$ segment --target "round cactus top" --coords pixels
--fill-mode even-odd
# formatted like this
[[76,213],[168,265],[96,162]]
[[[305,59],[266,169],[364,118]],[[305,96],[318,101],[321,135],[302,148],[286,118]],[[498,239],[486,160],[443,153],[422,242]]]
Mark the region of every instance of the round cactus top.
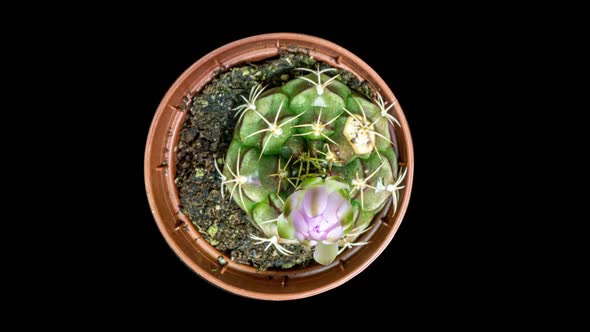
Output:
[[251,234],[252,238],[283,255],[293,254],[284,244],[300,245],[314,250],[314,259],[321,264],[330,264],[342,250],[364,243],[355,241],[369,226],[373,218],[384,206],[387,200],[392,198],[396,207],[405,172],[399,170],[392,135],[393,126],[400,124],[389,111],[396,101],[384,101],[378,94],[375,101],[369,100],[339,81],[339,75],[330,76],[334,69],[321,69],[298,68],[307,75],[292,80],[277,88],[267,89],[260,84],[253,86],[248,96],[241,96],[243,103],[233,110],[237,119],[232,141],[221,167],[216,164],[221,180],[222,193],[228,192],[234,200],[248,215],[266,237],[261,237]]

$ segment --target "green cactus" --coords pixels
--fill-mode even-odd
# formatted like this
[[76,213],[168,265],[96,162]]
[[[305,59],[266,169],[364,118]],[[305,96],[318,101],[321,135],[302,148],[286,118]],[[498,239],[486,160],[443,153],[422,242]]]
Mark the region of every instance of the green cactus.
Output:
[[[265,234],[266,239],[252,235],[253,239],[274,247],[281,254],[292,254],[280,244],[299,244],[315,247],[314,258],[321,264],[330,264],[337,255],[347,248],[365,243],[354,243],[357,237],[366,231],[375,215],[384,207],[389,197],[393,197],[393,207],[397,209],[398,193],[406,173],[399,170],[390,135],[390,126],[400,123],[388,112],[395,102],[388,106],[378,94],[375,104],[338,81],[338,75],[331,77],[327,75],[332,69],[314,70],[303,68],[297,70],[310,73],[288,82],[281,87],[265,91],[261,85],[254,86],[248,98],[242,97],[245,103],[234,109],[238,118],[233,139],[224,161],[223,170],[218,169],[222,182],[222,193],[227,189],[233,199],[247,214],[253,223]],[[319,232],[314,233],[310,227]]]

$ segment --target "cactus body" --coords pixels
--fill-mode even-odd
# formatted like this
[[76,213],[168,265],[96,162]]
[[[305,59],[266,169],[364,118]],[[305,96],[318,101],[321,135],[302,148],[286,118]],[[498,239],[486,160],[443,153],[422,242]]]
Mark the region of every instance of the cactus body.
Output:
[[316,71],[301,69],[311,73],[288,82],[281,87],[265,91],[259,86],[255,87],[246,102],[236,109],[240,117],[235,129],[233,140],[226,155],[222,173],[222,183],[233,199],[267,237],[255,239],[273,244],[280,253],[289,254],[280,244],[297,243],[315,248],[314,257],[320,264],[330,264],[342,250],[353,245],[356,238],[370,225],[372,219],[384,206],[391,195],[396,200],[403,174],[398,174],[397,158],[391,142],[390,131],[391,115],[387,114],[382,100],[376,104],[354,92],[334,77],[325,74],[330,70]]

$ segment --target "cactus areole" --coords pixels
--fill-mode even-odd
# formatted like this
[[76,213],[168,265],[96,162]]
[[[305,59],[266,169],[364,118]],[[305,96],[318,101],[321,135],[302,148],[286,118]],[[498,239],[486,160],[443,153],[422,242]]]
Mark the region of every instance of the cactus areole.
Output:
[[315,69],[296,68],[302,74],[279,87],[269,88],[260,84],[254,85],[248,95],[241,96],[241,103],[232,110],[237,121],[230,146],[224,157],[215,159],[221,193],[231,197],[263,235],[249,234],[250,238],[265,246],[266,250],[274,250],[280,255],[294,255],[293,245],[303,246],[313,251],[313,258],[318,264],[329,265],[345,249],[366,244],[356,239],[370,227],[373,219],[389,200],[393,200],[393,208],[397,209],[399,189],[403,188],[405,169],[399,169],[390,131],[400,124],[388,111],[396,101],[384,100],[377,93],[374,101],[349,88],[332,68],[322,68],[318,65]]

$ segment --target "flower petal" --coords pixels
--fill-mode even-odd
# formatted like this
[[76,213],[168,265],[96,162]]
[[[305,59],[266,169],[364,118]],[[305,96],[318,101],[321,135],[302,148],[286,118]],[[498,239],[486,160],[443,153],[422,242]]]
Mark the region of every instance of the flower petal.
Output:
[[305,236],[309,235],[308,234],[308,227],[307,222],[303,214],[302,214],[298,211],[294,210],[290,215],[289,218],[290,220],[293,224],[296,232],[299,233],[303,234]]
[[297,231],[296,236],[297,240],[301,242],[305,240],[305,236],[302,233],[298,232]]
[[280,237],[286,239],[294,239],[295,237],[295,228],[292,222],[291,222],[287,219],[281,214],[278,218],[277,223],[277,230]]
[[316,262],[323,265],[327,265],[333,262],[334,258],[338,255],[338,247],[337,243],[330,244],[326,244],[322,242],[318,242],[315,248],[313,256]]
[[342,226],[338,225],[339,226],[334,227],[331,231],[327,233],[326,238],[325,240],[331,242],[335,242],[339,240],[343,235],[343,230]]
[[339,220],[343,220],[349,214],[350,214],[352,207],[350,204],[343,204],[338,208],[337,213]]
[[300,202],[300,197],[299,197],[301,193],[298,191],[296,191],[288,197],[283,207],[283,213],[286,217],[290,215],[292,210],[298,208],[299,200]]
[[303,201],[303,206],[306,214],[309,216],[315,217],[323,213],[327,205],[328,201],[328,196],[325,188],[321,186],[320,187],[310,188],[305,194]]
[[338,192],[332,192],[328,197],[328,201],[327,206],[322,215],[327,222],[332,223],[336,223],[340,221],[337,212],[341,205],[348,202],[342,198]]

